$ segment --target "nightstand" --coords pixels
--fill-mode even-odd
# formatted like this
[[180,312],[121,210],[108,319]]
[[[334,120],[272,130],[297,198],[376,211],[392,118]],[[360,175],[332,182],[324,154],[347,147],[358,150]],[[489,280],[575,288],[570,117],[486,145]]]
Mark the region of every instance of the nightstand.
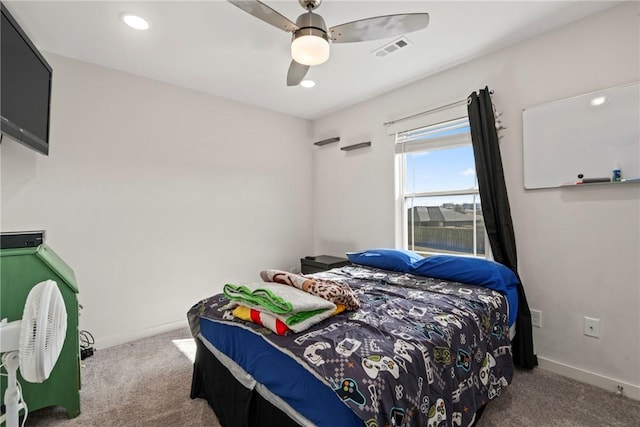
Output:
[[349,265],[351,264],[347,259],[343,258],[325,255],[320,255],[318,256],[308,256],[301,259],[301,270],[302,274],[311,274]]

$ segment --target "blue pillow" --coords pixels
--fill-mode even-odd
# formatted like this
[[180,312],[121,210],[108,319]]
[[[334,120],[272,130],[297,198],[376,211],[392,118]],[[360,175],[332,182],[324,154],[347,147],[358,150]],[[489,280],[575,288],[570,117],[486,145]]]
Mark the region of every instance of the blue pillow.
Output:
[[409,272],[412,274],[480,286],[495,290],[503,294],[507,298],[509,306],[509,326],[513,325],[516,319],[518,306],[518,279],[511,269],[499,263],[485,259],[443,255],[433,255],[413,263]]
[[413,263],[422,260],[422,256],[414,252],[406,250],[378,248],[379,249],[371,249],[360,252],[348,252],[346,254],[350,262],[357,264],[398,272],[409,272]]

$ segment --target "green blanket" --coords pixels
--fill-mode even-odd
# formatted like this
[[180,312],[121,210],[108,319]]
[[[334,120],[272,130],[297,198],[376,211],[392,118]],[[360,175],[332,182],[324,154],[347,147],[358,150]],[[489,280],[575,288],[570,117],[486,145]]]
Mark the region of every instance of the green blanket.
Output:
[[337,307],[331,302],[286,285],[275,283],[249,283],[241,285],[227,284],[223,288],[224,295],[231,300],[258,310],[272,313],[290,327],[297,325],[303,326],[308,321],[317,319],[318,317],[327,318]]
[[229,299],[249,303],[263,307],[272,312],[278,314],[290,314],[293,308],[291,302],[288,302],[283,299],[270,290],[262,288],[252,290],[243,285],[226,284],[224,287],[223,292]]

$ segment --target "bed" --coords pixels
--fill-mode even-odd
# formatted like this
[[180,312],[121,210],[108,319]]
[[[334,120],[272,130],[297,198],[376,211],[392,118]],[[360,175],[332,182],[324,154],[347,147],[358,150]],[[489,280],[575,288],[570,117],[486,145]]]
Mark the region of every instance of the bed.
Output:
[[[301,332],[281,336],[257,324],[241,320],[233,316],[228,308],[229,299],[221,293],[198,302],[188,312],[190,327],[198,345],[192,383],[191,398],[206,398],[224,426],[338,426],[353,427],[472,425],[487,403],[499,396],[503,388],[511,382],[513,374],[510,340],[513,335],[513,284],[479,285],[439,278],[442,265],[435,262],[416,270],[414,259],[399,268],[395,265],[373,263],[357,264],[310,275],[310,277],[347,283],[359,298],[361,308],[336,314]],[[478,283],[483,281],[463,276],[466,281]],[[455,265],[455,276],[465,272]],[[392,271],[379,266],[404,271]]]

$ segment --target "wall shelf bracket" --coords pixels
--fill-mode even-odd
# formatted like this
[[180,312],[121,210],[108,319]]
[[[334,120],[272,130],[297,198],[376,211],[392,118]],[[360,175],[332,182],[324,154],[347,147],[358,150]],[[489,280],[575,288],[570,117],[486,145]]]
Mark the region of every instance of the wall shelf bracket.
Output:
[[371,146],[371,141],[366,141],[368,142],[363,142],[347,146],[346,146],[339,148],[343,151],[350,151],[354,150]]
[[333,137],[335,138],[331,138],[315,142],[314,141],[314,145],[318,146],[322,146],[340,141],[340,137]]

